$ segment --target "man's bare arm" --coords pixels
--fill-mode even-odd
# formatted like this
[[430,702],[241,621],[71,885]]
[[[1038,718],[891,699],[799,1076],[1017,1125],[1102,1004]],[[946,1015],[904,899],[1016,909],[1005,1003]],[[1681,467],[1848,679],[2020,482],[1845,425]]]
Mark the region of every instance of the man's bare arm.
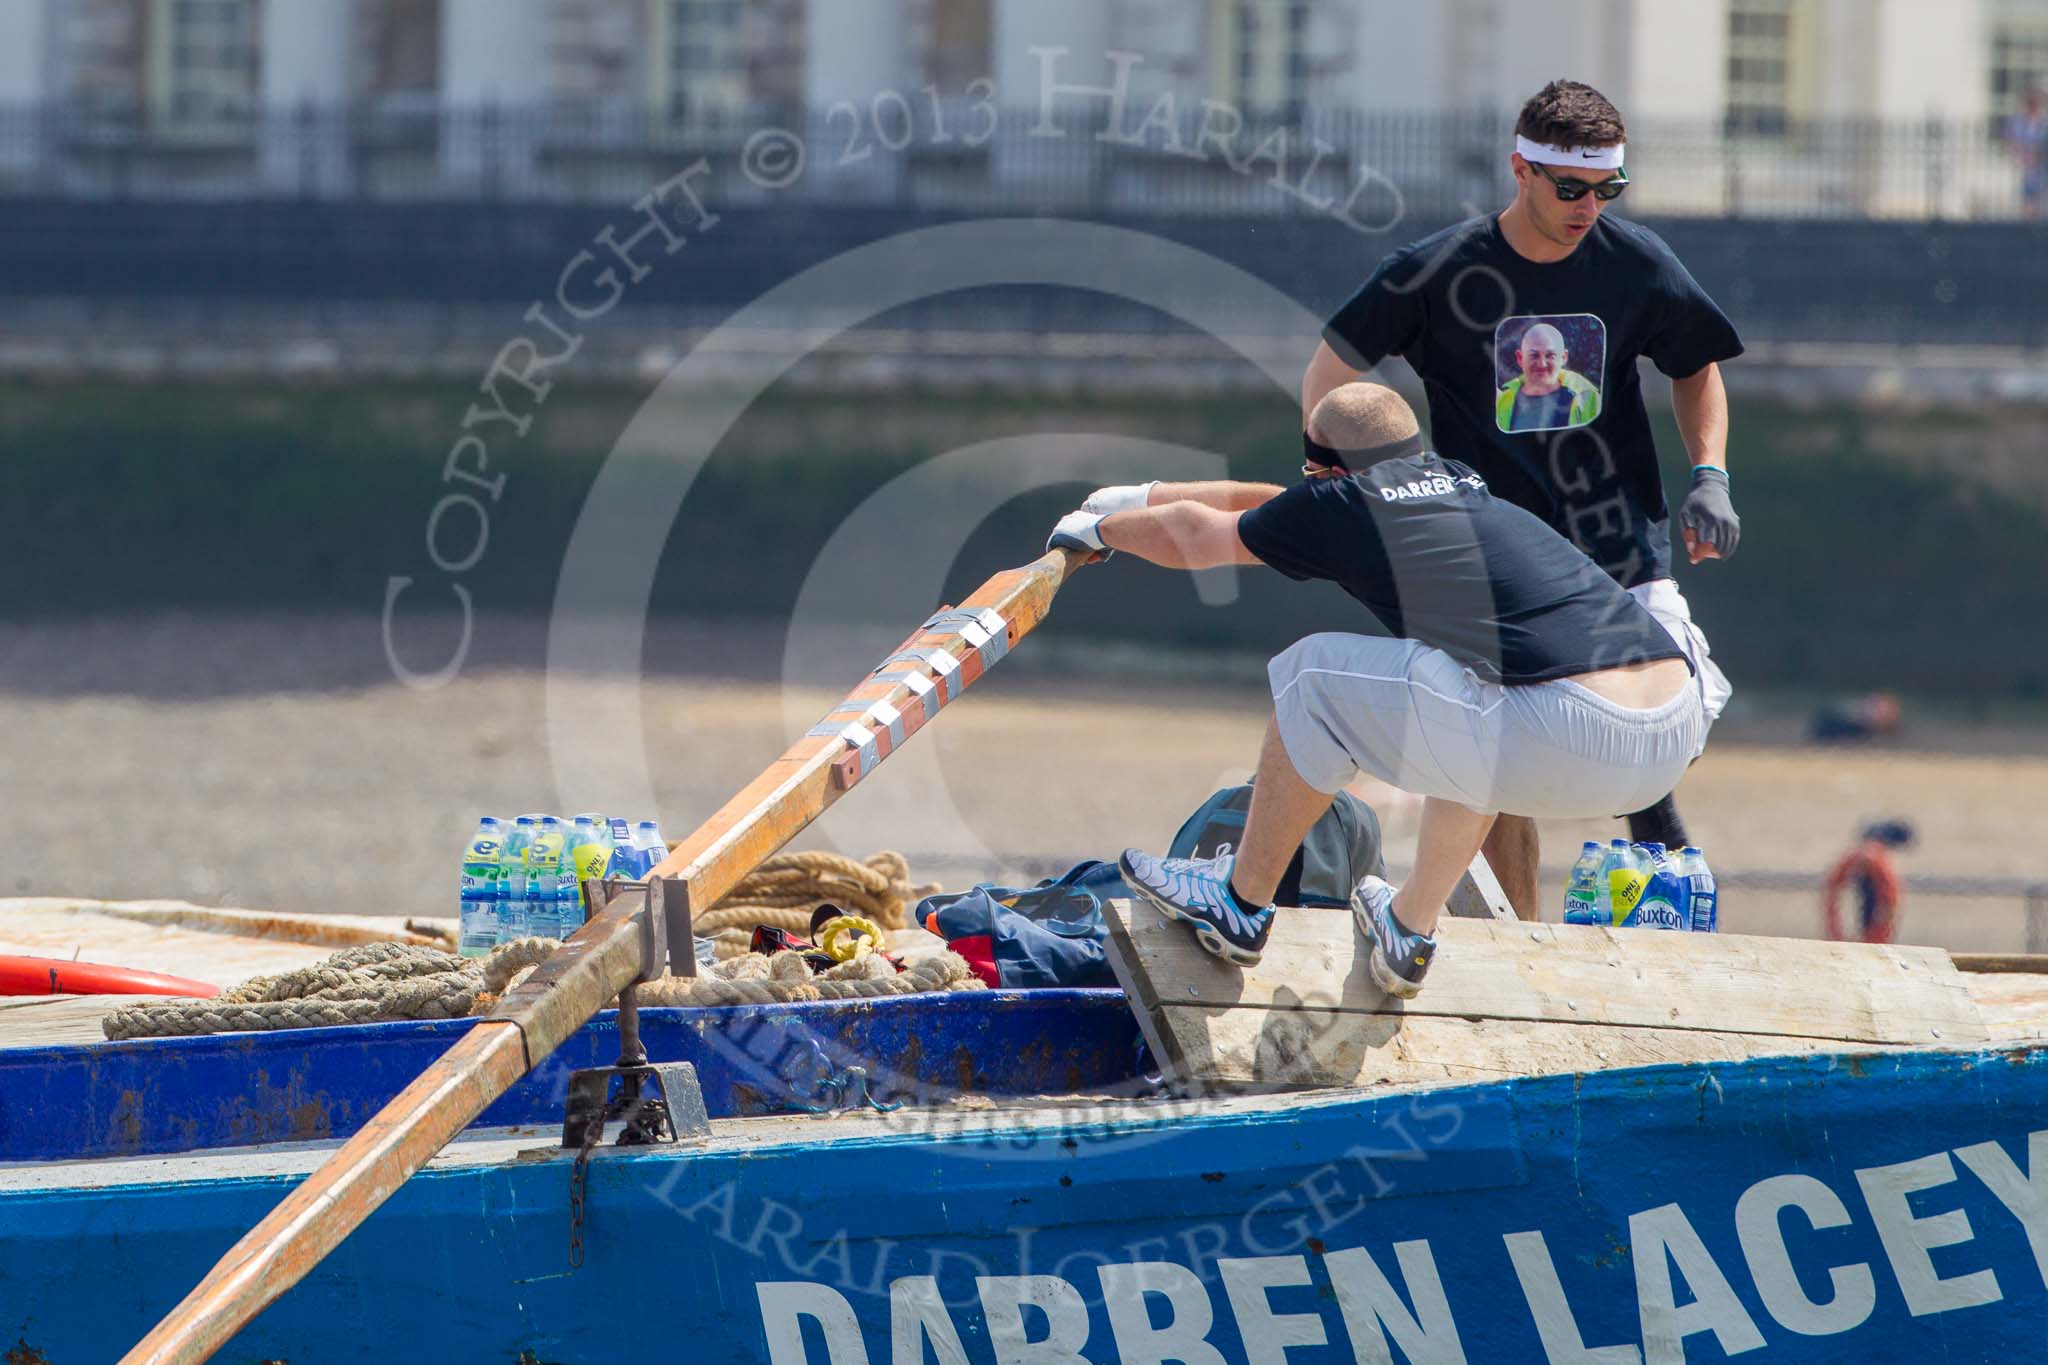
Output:
[[1244,511],[1260,506],[1285,490],[1279,485],[1230,481],[1205,481],[1180,483],[1156,483],[1151,488],[1149,507],[1156,508],[1179,502],[1191,502],[1225,512]]
[[1302,381],[1301,393],[1303,430],[1307,430],[1311,414],[1322,398],[1335,388],[1358,379],[1363,372],[1352,367],[1339,357],[1326,341],[1321,341],[1309,363]]
[[1710,363],[1693,375],[1672,381],[1673,409],[1682,440],[1695,467],[1703,465],[1726,470],[1726,445],[1729,423],[1726,390],[1717,364]]
[[1168,504],[1112,514],[1101,521],[1097,530],[1105,547],[1128,552],[1164,568],[1193,570],[1261,562],[1243,546],[1236,531],[1240,512],[1220,510],[1195,501],[1179,501]]
[[1710,363],[1691,376],[1673,380],[1674,416],[1693,466],[1691,488],[1678,517],[1689,562],[1731,557],[1739,543],[1740,521],[1733,508],[1727,464],[1728,410],[1725,388],[1717,364]]

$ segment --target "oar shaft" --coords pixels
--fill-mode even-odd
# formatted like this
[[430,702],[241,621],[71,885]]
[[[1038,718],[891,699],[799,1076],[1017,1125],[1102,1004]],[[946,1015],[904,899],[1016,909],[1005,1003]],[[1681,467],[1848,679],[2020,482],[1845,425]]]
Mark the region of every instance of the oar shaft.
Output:
[[532,973],[528,980],[391,1101],[219,1261],[200,1284],[125,1357],[121,1365],[186,1365],[206,1360],[270,1302],[300,1280],[458,1133],[640,974],[642,900],[618,901],[587,923]]
[[300,1185],[222,1258],[202,1282],[123,1359],[123,1365],[186,1365],[207,1360],[268,1303],[308,1273],[377,1207],[528,1069],[520,1030],[508,1022],[488,1021],[472,1029],[376,1115],[310,1179]]
[[[1044,619],[1064,579],[1087,558],[1077,552],[1051,551],[1033,563],[996,574],[953,610],[939,613],[872,672],[815,728],[674,848],[651,875],[685,879],[694,911],[709,909],[764,860],[813,821],[906,738],[938,713]],[[865,746],[857,738],[863,730],[873,741]]]
[[[238,1243],[158,1326],[122,1360],[122,1365],[195,1365],[208,1359],[253,1317],[302,1278],[471,1121],[646,970],[658,972],[663,964],[643,963],[639,917],[649,912],[644,901],[628,898],[592,918],[487,1017],[393,1100]],[[1030,564],[995,575],[956,609],[933,618],[826,718],[675,849],[652,875],[683,878],[694,907],[707,908],[803,828],[1042,620],[1065,577],[1085,557],[1057,550]]]

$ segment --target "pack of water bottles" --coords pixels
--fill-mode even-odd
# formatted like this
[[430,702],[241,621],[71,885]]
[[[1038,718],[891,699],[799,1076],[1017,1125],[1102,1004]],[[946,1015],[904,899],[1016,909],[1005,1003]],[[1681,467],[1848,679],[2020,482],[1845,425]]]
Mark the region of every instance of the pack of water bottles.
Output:
[[1567,882],[1564,913],[1565,923],[1716,932],[1718,896],[1715,879],[1699,847],[1686,846],[1674,854],[1658,843],[1635,844],[1616,838],[1606,846],[1587,840]]
[[655,821],[627,822],[590,812],[565,821],[554,815],[528,814],[508,822],[488,815],[480,820],[464,853],[461,874],[459,952],[465,956],[482,956],[498,945],[524,937],[567,939],[585,920],[582,880],[610,876],[642,880],[667,855],[667,846]]

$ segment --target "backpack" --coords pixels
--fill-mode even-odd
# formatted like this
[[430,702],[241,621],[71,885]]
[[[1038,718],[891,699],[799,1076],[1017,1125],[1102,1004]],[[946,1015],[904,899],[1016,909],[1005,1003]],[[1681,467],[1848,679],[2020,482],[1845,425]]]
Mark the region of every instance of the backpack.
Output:
[[[1282,906],[1345,907],[1357,880],[1367,875],[1384,875],[1385,867],[1379,821],[1370,806],[1348,792],[1340,791],[1329,809],[1317,821],[1292,858],[1276,892],[1275,903]],[[1171,841],[1168,857],[1209,857],[1235,849],[1242,838],[1253,789],[1248,783],[1216,791],[1184,823]]]

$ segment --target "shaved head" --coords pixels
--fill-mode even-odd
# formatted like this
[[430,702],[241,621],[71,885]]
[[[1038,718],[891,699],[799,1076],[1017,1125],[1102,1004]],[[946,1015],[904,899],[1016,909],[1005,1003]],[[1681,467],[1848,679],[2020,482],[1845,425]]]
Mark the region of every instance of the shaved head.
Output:
[[1311,412],[1310,430],[1324,444],[1339,450],[1364,450],[1417,436],[1420,427],[1413,409],[1400,394],[1383,385],[1357,380],[1329,391]]
[[1537,323],[1523,333],[1515,357],[1524,377],[1523,392],[1536,396],[1555,392],[1560,385],[1562,372],[1569,358],[1561,333],[1556,327],[1546,323]]

